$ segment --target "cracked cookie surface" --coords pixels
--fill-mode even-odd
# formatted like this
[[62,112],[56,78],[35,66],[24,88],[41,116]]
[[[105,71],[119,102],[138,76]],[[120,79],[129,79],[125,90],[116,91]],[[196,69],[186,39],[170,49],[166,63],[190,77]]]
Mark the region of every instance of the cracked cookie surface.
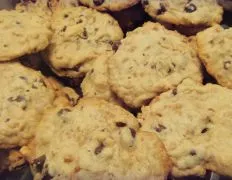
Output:
[[208,84],[204,86],[202,85],[198,85],[189,80],[186,80],[175,89],[162,94],[152,101],[150,105],[142,108],[142,113],[139,115],[142,125],[141,131],[145,131],[152,132],[159,136],[163,142],[173,162],[173,167],[172,174],[175,176],[204,175],[207,169],[223,175],[231,176],[232,158],[230,153],[232,149],[232,142],[225,140],[232,136],[231,131],[232,119],[231,121],[232,109],[231,103],[232,97],[232,91],[218,85]]
[[[136,118],[130,113],[118,106],[96,98],[84,98],[79,101],[78,105],[72,108],[68,107],[59,107],[50,111],[44,116],[43,120],[38,129],[35,141],[36,146],[36,158],[43,157],[44,161],[44,169],[42,173],[46,173],[55,178],[60,178],[67,179],[71,178],[78,179],[92,179],[96,180],[107,179],[147,179],[151,178],[164,179],[167,175],[170,168],[170,162],[166,154],[165,148],[159,139],[153,133],[139,132],[139,124]],[[45,131],[48,126],[50,131]]]
[[189,77],[200,83],[202,78],[200,64],[196,52],[188,38],[185,37],[174,31],[167,30],[161,24],[149,22],[133,31],[128,33],[126,38],[122,40],[120,45],[117,51],[108,62],[109,66],[109,81],[114,92],[130,106],[135,107],[140,107],[148,101],[163,92],[179,84],[184,79]]

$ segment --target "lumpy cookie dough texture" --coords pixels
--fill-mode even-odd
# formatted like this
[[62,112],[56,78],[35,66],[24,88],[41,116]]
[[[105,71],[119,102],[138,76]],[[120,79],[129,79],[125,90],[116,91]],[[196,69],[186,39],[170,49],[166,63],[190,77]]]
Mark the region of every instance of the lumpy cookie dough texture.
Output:
[[83,97],[97,97],[113,103],[118,103],[118,101],[115,94],[112,91],[110,87],[109,80],[108,72],[107,61],[110,60],[110,56],[104,56],[102,57],[101,57],[93,63],[92,68],[86,75],[81,84],[82,94],[83,92]]
[[142,0],[142,3],[146,12],[152,17],[155,18],[160,21],[178,25],[184,25],[188,26],[197,25],[204,25],[211,26],[211,25],[220,23],[222,19],[223,11],[222,7],[218,4],[216,0]]
[[123,38],[123,33],[116,20],[113,19],[110,15],[101,13],[95,10],[82,7],[71,7],[67,8],[60,8],[55,11],[53,15],[52,24],[52,28],[54,32],[51,43],[48,49],[47,54],[48,61],[53,70],[59,75],[63,76],[76,77],[82,76],[88,68],[86,64],[91,64],[91,60],[96,60],[100,56],[110,54],[114,51],[112,47],[115,43]]
[[204,175],[206,170],[206,169],[211,170],[223,175],[232,176],[232,158],[231,154],[232,146],[232,141],[226,140],[232,136],[231,131],[232,120],[231,122],[232,108],[231,104],[232,98],[232,91],[218,85],[208,84],[205,86],[196,84],[189,80],[186,80],[175,89],[162,94],[152,101],[150,105],[142,108],[142,113],[138,116],[141,120],[142,126],[141,130],[145,131],[152,132],[159,136],[164,144],[173,162],[174,167],[171,173],[175,176]]
[[157,23],[148,22],[142,27],[140,27],[133,31],[127,34],[127,37],[121,41],[121,44],[116,52],[108,63],[109,65],[109,81],[114,92],[130,106],[135,107],[140,107],[145,104],[149,100],[173,87],[177,86],[182,80],[189,77],[198,82],[202,80],[200,64],[195,50],[187,38],[174,31],[166,30],[164,27]]
[[130,7],[140,2],[138,1],[140,0],[80,0],[81,3],[95,9],[102,11],[108,11],[106,10],[115,11],[119,11]]
[[44,23],[44,19],[34,13],[23,11],[19,11],[13,10],[9,11],[5,10],[1,10],[0,13],[0,61],[9,61],[21,56],[28,54],[34,53],[40,51],[44,49],[48,46],[51,35],[52,34],[48,23]]
[[[42,174],[48,174],[55,179],[88,179],[100,180],[105,179],[164,179],[167,175],[170,168],[170,162],[163,145],[159,139],[153,133],[139,132],[139,124],[134,116],[120,107],[99,99],[91,98],[84,98],[79,101],[78,105],[72,108],[68,107],[58,107],[47,112],[39,126],[35,140],[35,147],[36,157],[43,160],[43,167]],[[49,127],[49,131],[45,130]]]
[[216,26],[210,28],[206,30],[199,33],[198,32],[197,39],[198,49],[199,55],[207,70],[217,81],[220,85],[230,88],[232,88],[232,34],[232,28],[227,29],[223,29],[220,25],[216,25]]
[[11,63],[0,63],[0,70],[1,74],[0,79],[1,88],[0,99],[1,99],[0,104],[0,148],[10,148],[24,145],[30,141],[34,137],[35,129],[39,122],[41,118],[41,114],[51,105],[54,99],[55,95],[53,90],[47,88],[44,82],[44,78],[40,73],[27,68],[16,62]]

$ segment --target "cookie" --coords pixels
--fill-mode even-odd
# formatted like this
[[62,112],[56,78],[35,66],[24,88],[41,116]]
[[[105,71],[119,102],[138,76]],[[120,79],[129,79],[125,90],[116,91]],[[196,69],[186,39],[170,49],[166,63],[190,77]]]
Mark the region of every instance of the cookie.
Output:
[[174,165],[171,173],[175,176],[204,175],[207,169],[223,175],[231,176],[232,168],[231,170],[232,157],[230,153],[232,149],[232,142],[226,140],[232,136],[231,131],[232,119],[231,121],[232,109],[231,103],[232,97],[232,91],[218,85],[208,84],[205,86],[196,84],[189,80],[185,80],[181,85],[174,89],[162,94],[152,101],[150,105],[142,108],[142,113],[138,116],[141,120],[142,126],[141,130],[155,133],[163,142]]
[[81,88],[83,95],[83,97],[97,97],[113,103],[118,103],[118,101],[115,95],[111,90],[109,82],[108,75],[107,61],[110,60],[110,56],[103,56],[105,57],[100,57],[100,59],[95,61],[93,65],[92,64],[92,69],[87,73],[81,84]]
[[187,38],[173,31],[167,30],[164,27],[157,23],[148,22],[142,27],[137,28],[137,29],[127,34],[127,37],[121,41],[121,44],[116,52],[108,63],[109,65],[109,81],[114,92],[125,101],[125,103],[132,107],[140,107],[159,94],[166,91],[171,88],[176,86],[184,79],[189,77],[199,82],[202,80],[199,61],[196,52]]
[[140,0],[80,0],[81,3],[90,7],[96,9],[100,11],[108,11],[106,10],[113,11],[118,11],[129,8],[130,7],[140,2],[138,1]]
[[51,42],[46,53],[46,57],[48,62],[55,73],[61,76],[78,77],[82,76],[88,71],[90,62],[96,59],[100,56],[109,54],[113,53],[114,49],[114,43],[122,39],[123,38],[123,34],[118,24],[111,16],[107,14],[103,14],[95,10],[82,7],[68,7],[66,8],[59,8],[54,12],[52,22],[52,28],[54,32]]
[[232,28],[227,29],[223,29],[221,26],[217,25],[215,26],[210,28],[202,32],[198,33],[197,38],[198,49],[199,55],[206,68],[208,73],[214,77],[220,85],[230,88],[232,88],[232,50],[231,48],[232,44]]
[[142,3],[146,12],[152,17],[160,21],[169,23],[177,25],[183,25],[187,26],[198,25],[204,25],[211,26],[211,25],[220,23],[222,19],[223,11],[222,7],[218,5],[217,0],[204,0],[202,1],[196,0],[147,0],[142,0]]
[[1,89],[0,98],[1,99],[0,106],[0,148],[10,148],[24,145],[30,141],[34,137],[35,129],[39,122],[41,118],[42,113],[51,105],[55,97],[55,92],[51,89],[46,87],[45,81],[45,77],[40,73],[27,68],[16,62],[10,63],[1,63],[0,66],[1,77],[0,78]]
[[45,49],[48,45],[52,34],[48,23],[44,23],[44,19],[34,13],[32,13],[25,11],[21,11],[13,10],[9,11],[5,10],[1,10],[0,13],[0,61],[9,61],[21,56],[28,54],[34,53]]
[[[35,140],[35,155],[36,159],[32,162],[32,167],[38,171],[36,177],[43,175],[52,177],[56,179],[98,179],[96,180],[109,179],[164,179],[167,175],[171,165],[165,149],[162,143],[153,133],[139,132],[139,124],[134,116],[120,107],[99,99],[91,98],[85,98],[79,101],[78,105],[72,108],[63,106],[52,109],[46,113],[38,128]],[[49,126],[49,131],[46,130]]]

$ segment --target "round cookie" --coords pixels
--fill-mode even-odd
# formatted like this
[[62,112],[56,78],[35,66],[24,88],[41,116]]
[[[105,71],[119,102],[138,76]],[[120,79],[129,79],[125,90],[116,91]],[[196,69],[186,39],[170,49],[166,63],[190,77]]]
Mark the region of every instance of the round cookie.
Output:
[[0,79],[1,88],[0,99],[1,99],[0,106],[0,148],[10,148],[24,145],[30,141],[34,136],[35,128],[38,124],[41,118],[41,114],[51,105],[55,97],[55,92],[51,89],[46,87],[44,80],[45,79],[40,72],[37,72],[27,68],[16,62],[11,63],[0,63],[0,70],[1,74]]
[[127,37],[121,41],[121,44],[116,52],[108,63],[109,65],[109,81],[114,92],[130,106],[133,107],[140,107],[156,96],[179,84],[184,79],[189,77],[200,83],[202,79],[199,60],[198,59],[195,50],[187,38],[174,31],[167,30],[164,27],[157,23],[148,22],[143,25],[145,26],[137,28],[137,29],[127,34]]
[[232,99],[232,91],[217,85],[209,84],[205,86],[196,84],[189,80],[186,80],[175,89],[162,94],[152,101],[150,105],[142,108],[142,113],[139,115],[142,125],[141,131],[145,131],[152,132],[159,136],[163,142],[173,162],[172,174],[175,176],[204,175],[206,171],[206,169],[211,170],[223,175],[232,176],[232,158],[231,154],[232,146],[232,141],[229,140],[232,135],[231,130],[232,132],[232,107],[231,103]]
[[217,0],[142,0],[142,3],[146,12],[152,17],[155,18],[160,21],[169,23],[177,25],[183,25],[187,26],[196,25],[204,25],[211,26],[211,25],[220,23],[222,19],[223,11],[222,7],[218,5]]
[[207,70],[217,81],[220,85],[230,88],[232,88],[232,48],[231,50],[232,42],[232,28],[227,29],[223,29],[220,25],[216,25],[216,26],[209,28],[208,29],[197,34],[197,39],[198,49],[199,55]]
[[84,7],[68,7],[66,8],[59,8],[54,12],[52,22],[52,28],[54,32],[51,42],[46,53],[47,59],[48,62],[54,71],[56,73],[61,76],[78,77],[82,76],[89,70],[89,66],[92,62],[90,61],[96,60],[100,56],[109,54],[113,53],[114,43],[122,39],[123,38],[123,34],[118,24],[111,16],[107,14],[103,14],[95,10]]
[[23,11],[12,10],[10,11],[4,10],[0,10],[0,61],[9,61],[21,56],[28,54],[34,53],[45,49],[48,45],[52,34],[48,23],[44,23],[44,19],[34,13]]
[[[72,108],[68,107],[61,107],[52,109],[45,115],[38,128],[35,140],[35,159],[31,166],[38,170],[37,165],[37,161],[42,168],[34,177],[49,176],[58,179],[91,179],[95,180],[118,179],[165,179],[170,169],[170,162],[163,145],[159,139],[153,133],[139,132],[139,124],[134,116],[120,107],[99,99],[91,98],[86,98],[79,101],[78,105]],[[49,131],[46,130],[49,126]]]
[[115,95],[111,90],[109,82],[108,75],[107,61],[110,60],[110,56],[103,56],[101,57],[93,63],[92,68],[86,75],[81,84],[81,88],[83,95],[83,97],[97,97],[113,103],[119,103]]
[[80,0],[81,3],[90,7],[96,9],[100,11],[108,11],[106,10],[113,11],[119,11],[130,7],[140,2],[138,1],[140,0]]

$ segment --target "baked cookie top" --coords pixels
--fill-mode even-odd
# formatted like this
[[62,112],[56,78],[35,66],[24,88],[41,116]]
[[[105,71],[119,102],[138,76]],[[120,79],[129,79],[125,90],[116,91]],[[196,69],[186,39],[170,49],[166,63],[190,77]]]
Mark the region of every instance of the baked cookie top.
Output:
[[198,49],[199,55],[207,70],[217,81],[220,85],[230,88],[232,88],[232,34],[232,28],[227,29],[223,29],[220,25],[216,25],[201,32],[197,34],[197,39]]
[[50,65],[58,75],[64,76],[77,77],[82,75],[86,68],[84,66],[91,61],[96,59],[100,56],[104,54],[106,55],[113,52],[112,45],[113,47],[114,43],[123,38],[123,34],[116,20],[113,19],[110,15],[101,13],[95,10],[82,7],[68,7],[66,8],[60,8],[55,11],[53,15],[52,24],[52,28],[54,32],[51,43],[48,49],[47,54],[48,61]]
[[102,56],[92,64],[92,68],[86,75],[81,84],[81,88],[83,95],[83,97],[97,97],[105,100],[110,102],[118,104],[119,102],[116,97],[114,93],[112,91],[110,87],[109,80],[107,62],[111,56]]
[[80,0],[80,2],[92,8],[96,9],[100,11],[108,11],[106,10],[113,11],[119,11],[130,7],[140,2],[138,1],[140,0]]
[[109,65],[109,81],[114,92],[130,106],[135,107],[140,107],[145,104],[147,101],[165,91],[179,84],[184,79],[189,77],[201,83],[201,73],[199,61],[197,55],[188,38],[185,37],[174,31],[167,30],[164,27],[157,23],[149,22],[127,34],[127,37],[121,41],[121,44],[116,52],[108,63]]
[[0,70],[1,74],[0,79],[1,88],[0,99],[1,99],[0,104],[0,148],[8,148],[25,145],[27,143],[33,138],[35,132],[35,128],[38,124],[40,120],[42,114],[52,103],[54,99],[55,95],[54,90],[47,88],[44,82],[44,76],[39,72],[27,68],[16,62],[10,63],[0,63]]
[[232,149],[232,141],[225,140],[232,136],[231,132],[232,122],[231,117],[232,111],[232,107],[231,103],[232,99],[232,91],[217,85],[209,84],[205,86],[196,84],[189,80],[186,80],[175,89],[162,94],[152,101],[150,105],[142,108],[142,112],[139,116],[142,124],[141,130],[145,131],[152,132],[159,136],[164,144],[173,162],[174,166],[172,172],[173,176],[204,175],[207,168],[208,169],[223,175],[232,175],[231,171],[232,158],[230,153]]
[[0,61],[9,61],[21,56],[37,52],[46,48],[49,43],[52,34],[49,27],[48,23],[44,23],[44,19],[34,13],[32,13],[25,11],[21,11],[13,10],[9,11],[5,10],[0,10]]
[[[35,143],[36,158],[43,159],[43,167],[42,174],[48,174],[54,178],[69,179],[72,177],[74,179],[146,179],[152,178],[164,179],[167,175],[170,168],[170,162],[166,154],[165,148],[159,139],[152,133],[138,132],[139,124],[134,116],[120,107],[99,99],[91,98],[84,98],[79,101],[78,105],[72,108],[68,107],[61,107],[53,109],[46,113],[38,128]],[[49,131],[46,130],[49,126]],[[36,169],[36,164],[33,165]]]
[[142,0],[142,3],[146,12],[151,16],[156,19],[160,21],[178,25],[184,25],[188,26],[197,25],[204,25],[211,26],[211,25],[220,23],[222,19],[223,11],[222,6],[218,5],[217,0]]

